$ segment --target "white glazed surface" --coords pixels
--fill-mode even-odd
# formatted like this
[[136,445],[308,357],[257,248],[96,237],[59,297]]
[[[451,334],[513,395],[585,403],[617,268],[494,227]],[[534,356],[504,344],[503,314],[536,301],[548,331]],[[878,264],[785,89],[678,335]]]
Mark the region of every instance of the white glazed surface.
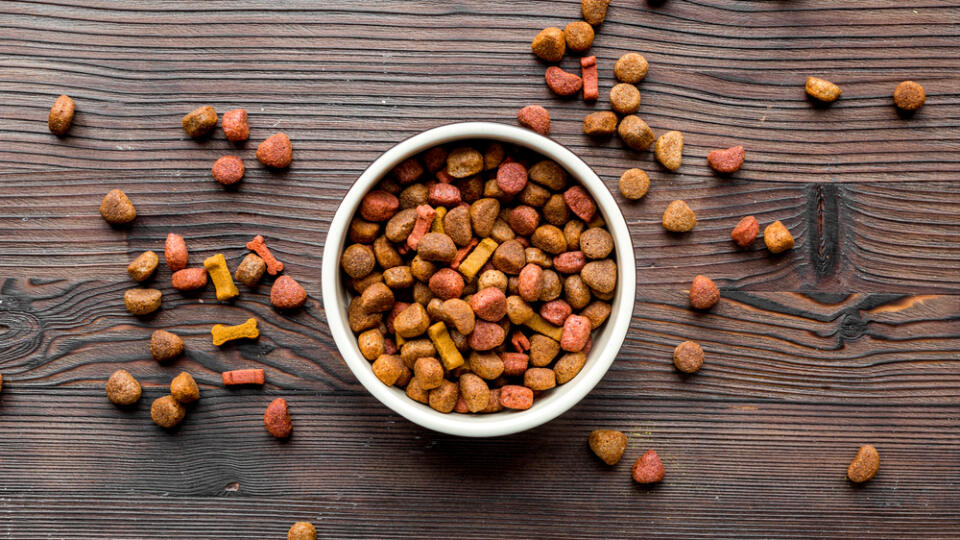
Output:
[[[550,139],[523,128],[490,122],[471,122],[447,125],[431,129],[397,144],[372,163],[352,186],[335,214],[325,241],[322,262],[322,297],[330,331],[345,362],[364,387],[386,406],[414,423],[439,432],[468,437],[493,437],[525,431],[550,421],[571,408],[593,389],[615,360],[630,325],[636,289],[635,259],[628,229],[616,201],[592,169],[569,150]],[[370,364],[360,353],[356,339],[347,322],[348,293],[339,270],[339,261],[346,242],[349,225],[363,197],[377,182],[402,161],[435,146],[452,142],[458,140],[494,140],[526,147],[559,164],[593,196],[614,240],[618,267],[617,287],[610,317],[600,331],[593,334],[593,347],[581,372],[568,383],[547,391],[527,410],[473,415],[452,413],[443,414],[407,397],[402,388],[385,386],[373,373]]]

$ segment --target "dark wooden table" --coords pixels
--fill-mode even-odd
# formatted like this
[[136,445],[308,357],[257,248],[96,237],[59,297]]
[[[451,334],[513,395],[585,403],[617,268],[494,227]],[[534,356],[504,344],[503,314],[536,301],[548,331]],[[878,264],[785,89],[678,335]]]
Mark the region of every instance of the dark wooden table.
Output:
[[[954,0],[752,1],[615,0],[595,43],[605,97],[616,57],[637,50],[651,61],[640,114],[658,132],[681,129],[686,136],[684,167],[675,174],[613,140],[597,143],[580,134],[583,115],[607,106],[551,98],[528,44],[539,29],[579,19],[579,1],[326,1],[132,2],[46,0],[0,3],[0,371],[0,533],[9,538],[283,538],[293,520],[310,520],[327,537],[433,536],[446,538],[571,537],[960,537],[960,39],[960,4]],[[594,392],[564,416],[531,432],[492,440],[462,439],[426,431],[393,414],[364,391],[341,361],[327,328],[319,290],[321,253],[330,219],[347,189],[369,162],[398,141],[427,128],[463,119],[512,122],[519,106],[541,103],[553,114],[553,137],[582,156],[614,190],[621,171],[637,165],[650,173],[653,186],[644,201],[622,205],[633,235],[639,284],[632,327],[616,363]],[[262,234],[312,296],[305,311],[287,316],[272,311],[265,287],[229,306],[217,305],[211,288],[197,298],[176,294],[163,267],[156,282],[166,294],[163,311],[140,321],[124,312],[125,264],[143,249],[159,250],[171,230],[185,236],[195,262],[220,251],[235,265],[252,235]],[[180,116],[201,104],[249,110],[253,140],[234,152],[221,134],[200,143],[184,137]],[[166,433],[149,422],[149,404],[182,369],[201,382],[202,398],[176,433]],[[785,222],[798,240],[795,250],[773,257],[759,244],[743,252],[729,242],[729,229],[744,215]],[[282,174],[268,173],[252,158],[256,143],[280,129],[294,140],[294,165]],[[105,377],[121,366],[143,381],[145,398],[132,410],[117,410],[102,395]],[[612,470],[591,457],[587,434],[598,427],[621,429],[631,437],[626,457]],[[140,215],[129,230],[112,230],[97,215],[100,198],[113,187],[126,191]],[[217,349],[210,344],[209,325],[250,318],[263,322],[260,341]],[[709,314],[693,314],[686,308],[686,287],[697,273],[709,274],[722,286],[724,300]],[[273,440],[262,427],[263,408],[277,395],[291,402],[296,435],[286,444]],[[862,443],[875,443],[883,459],[879,476],[861,488],[845,481],[846,466]],[[147,338],[161,326],[186,336],[187,356],[169,367],[149,358]],[[210,179],[209,167],[218,156],[239,151],[249,167],[240,190],[228,193]],[[669,237],[658,224],[666,203],[679,197],[696,209],[699,223],[691,235]],[[707,151],[740,143],[747,147],[748,163],[733,179],[718,178],[704,164]],[[632,461],[651,446],[663,456],[668,478],[655,488],[638,487],[629,479]],[[79,109],[70,135],[58,140],[45,127],[48,107],[61,92],[73,96]],[[697,339],[708,353],[705,368],[693,377],[680,377],[671,364],[671,350],[684,339]],[[897,115],[890,94],[904,78],[923,83],[928,104],[911,119]],[[803,96],[806,76],[818,74],[843,86],[843,97],[830,108],[813,107]],[[242,366],[267,370],[265,389],[222,389],[219,372]]]

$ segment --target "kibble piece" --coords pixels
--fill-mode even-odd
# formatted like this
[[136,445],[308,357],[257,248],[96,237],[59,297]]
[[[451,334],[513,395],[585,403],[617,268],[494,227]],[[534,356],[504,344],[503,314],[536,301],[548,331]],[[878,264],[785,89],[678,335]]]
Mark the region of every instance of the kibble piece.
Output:
[[598,300],[590,303],[587,307],[582,310],[581,314],[591,320],[592,329],[596,329],[606,321],[610,314],[612,309],[609,303]]
[[355,279],[363,278],[372,272],[376,263],[374,252],[370,247],[362,244],[352,244],[345,249],[341,257],[341,266],[348,276]]
[[728,174],[732,174],[740,169],[745,159],[745,151],[744,147],[740,145],[723,150],[713,150],[707,156],[707,160],[710,167],[719,173]]
[[637,53],[627,53],[620,57],[616,63],[614,68],[614,72],[617,79],[623,83],[636,84],[645,78],[648,70],[648,63],[644,56]]
[[[442,302],[441,310],[445,321],[452,325],[456,330],[462,334],[467,335],[473,332],[476,320],[475,314],[469,303],[458,297],[454,298],[450,298]],[[506,302],[504,298],[504,307]]]
[[583,351],[565,354],[558,359],[553,369],[555,373],[557,384],[565,384],[577,376],[584,366],[587,360],[587,355]]
[[548,62],[559,62],[563,57],[566,47],[564,32],[556,27],[549,27],[542,30],[536,35],[531,44],[532,51],[538,57]]
[[503,374],[504,368],[504,363],[500,356],[492,352],[477,352],[475,351],[470,354],[468,362],[470,371],[482,378],[488,380],[495,380]]
[[633,84],[625,83],[619,83],[611,88],[610,93],[610,101],[611,107],[616,113],[627,115],[635,113],[639,108],[641,101],[641,96],[639,91]]
[[106,222],[112,225],[123,225],[132,222],[137,216],[136,210],[133,204],[123,191],[115,189],[107,193],[101,203],[99,210],[102,217]]
[[199,399],[199,389],[197,384],[193,377],[188,372],[182,372],[172,380],[170,386],[171,396],[179,402],[184,404],[191,403]]
[[256,152],[256,156],[259,161],[266,166],[279,169],[288,167],[292,161],[292,145],[288,136],[284,133],[278,133],[269,137],[259,145]]
[[482,154],[474,148],[466,147],[459,147],[450,152],[447,158],[446,172],[451,176],[458,179],[466,178],[478,174],[483,171],[484,163],[484,159]]
[[238,156],[230,155],[220,157],[215,163],[212,168],[212,175],[215,180],[222,185],[232,185],[240,181],[244,177],[245,169],[242,161]]
[[290,276],[284,275],[276,279],[271,289],[270,296],[271,303],[276,309],[286,310],[295,309],[303,306],[307,299],[307,294],[303,287]]
[[465,402],[468,410],[475,413],[480,412],[488,406],[490,398],[490,390],[486,382],[474,373],[464,373],[459,380],[459,385],[460,395]]
[[71,98],[65,95],[60,95],[55,101],[49,112],[48,119],[48,127],[51,132],[59,137],[63,135],[70,129],[75,112],[75,103]]
[[619,190],[624,197],[631,200],[638,200],[645,196],[649,189],[650,183],[649,176],[643,170],[636,168],[625,171],[621,176],[619,182]]
[[646,484],[659,482],[664,478],[665,470],[660,458],[654,450],[650,449],[639,458],[636,461],[632,469],[632,476],[634,481],[641,484]]
[[235,279],[241,283],[249,287],[255,287],[259,282],[266,270],[266,264],[262,258],[253,253],[249,253],[242,260],[235,273]]
[[704,354],[700,345],[692,341],[686,341],[679,344],[675,349],[673,355],[673,361],[676,368],[681,371],[687,373],[693,373],[697,371],[703,366]]
[[520,109],[517,114],[518,122],[523,126],[544,136],[548,136],[550,132],[550,117],[548,111],[540,105],[529,105]]
[[233,142],[238,142],[248,140],[250,128],[248,121],[248,116],[247,111],[241,108],[229,111],[223,114],[222,121],[222,128],[227,139]]
[[561,229],[553,225],[546,224],[537,227],[530,239],[531,243],[534,247],[538,248],[549,254],[556,255],[566,251],[567,247],[566,240]]
[[847,476],[852,482],[859,483],[865,482],[873,478],[877,473],[879,466],[879,454],[874,446],[868,444],[861,447],[854,459],[848,467]]
[[625,144],[636,150],[647,150],[655,140],[654,131],[641,119],[635,115],[629,115],[622,119],[618,128],[619,135]]
[[114,404],[123,406],[132,404],[136,402],[140,399],[142,392],[141,384],[127,371],[121,369],[116,371],[111,375],[106,384],[106,394],[110,402]]
[[259,332],[256,318],[250,318],[240,325],[227,326],[222,324],[215,324],[211,329],[212,341],[213,345],[218,346],[222,345],[229,341],[239,339],[255,339],[259,337]]
[[178,335],[165,330],[159,329],[154,331],[151,337],[149,346],[152,358],[159,362],[166,362],[175,358],[182,354],[184,349],[184,344],[182,339]]
[[757,220],[754,216],[747,216],[742,218],[731,232],[731,237],[735,243],[744,248],[749,247],[756,238],[759,232],[759,224]]
[[288,532],[287,540],[317,540],[317,532],[315,527],[311,523],[305,522],[295,522],[290,528]]
[[188,251],[184,239],[179,235],[173,233],[169,233],[165,241],[165,246],[164,251],[166,263],[171,272],[176,272],[186,268],[188,261]]
[[672,171],[678,170],[682,163],[683,136],[680,131],[670,131],[658,137],[655,147],[655,157],[663,166]]
[[393,217],[397,212],[399,208],[399,200],[395,195],[383,190],[375,190],[366,194],[361,201],[360,215],[367,221],[376,222],[386,221]]
[[533,367],[528,369],[524,373],[524,386],[536,391],[546,390],[556,386],[556,374],[552,369],[546,368]]
[[696,216],[692,209],[683,200],[675,200],[670,203],[664,212],[662,219],[662,224],[665,229],[672,232],[687,232],[693,229],[696,224]]
[[127,310],[132,314],[140,316],[147,315],[155,311],[160,308],[162,300],[162,292],[157,289],[147,289],[137,288],[127,290],[124,295],[124,302]]
[[223,385],[228,386],[253,385],[263,385],[265,381],[265,373],[263,369],[256,368],[254,369],[241,369],[228,371],[221,374]]
[[583,86],[583,82],[581,77],[575,74],[567,72],[556,66],[549,66],[545,73],[545,80],[548,87],[556,94],[560,96],[571,96],[580,92]]
[[611,0],[581,0],[581,8],[584,19],[590,24],[595,26],[604,22],[605,16]]
[[514,385],[506,385],[501,387],[500,404],[505,408],[517,410],[525,410],[530,408],[533,404],[534,399],[533,390],[524,386]]
[[202,106],[186,114],[182,119],[182,126],[185,132],[192,138],[197,138],[206,135],[216,126],[218,117],[214,108],[210,106]]
[[413,338],[421,335],[426,332],[430,324],[430,318],[424,306],[419,303],[412,303],[394,318],[394,325],[397,335],[405,339]]
[[388,386],[394,385],[407,369],[398,355],[382,354],[372,363],[372,371],[379,380]]
[[459,388],[457,384],[447,380],[443,380],[439,386],[429,392],[428,401],[430,407],[442,413],[448,413],[453,411],[459,397]]
[[689,293],[690,305],[695,309],[704,310],[709,309],[715,305],[720,299],[720,291],[714,282],[708,277],[701,275],[697,275],[693,280]]
[[172,428],[181,422],[185,416],[186,412],[184,406],[170,395],[166,395],[155,400],[151,406],[151,417],[155,424],[166,429]]
[[822,102],[832,102],[839,98],[842,92],[839,86],[829,81],[815,77],[808,77],[805,86],[805,90],[808,95]]
[[778,220],[767,226],[764,230],[764,241],[769,251],[775,254],[794,248],[794,238],[787,228]]
[[605,259],[603,260],[595,260],[586,264],[580,272],[580,276],[587,285],[595,292],[605,294],[612,293],[616,285],[617,277],[617,265],[612,259]]
[[187,268],[176,272],[172,274],[171,281],[173,288],[180,291],[189,291],[201,289],[207,285],[207,271],[203,268]]
[[594,40],[595,34],[593,27],[588,23],[584,21],[576,21],[567,24],[563,31],[566,47],[575,52],[583,52],[590,48]]
[[608,111],[598,111],[587,115],[584,119],[583,126],[583,131],[586,135],[595,136],[606,136],[611,135],[616,132],[618,119],[615,113]]
[[386,347],[385,339],[383,334],[380,330],[375,328],[361,332],[357,338],[358,347],[363,357],[369,361],[373,361],[381,355],[385,353]]
[[487,171],[495,169],[502,163],[506,156],[506,152],[502,144],[496,141],[491,141],[486,147],[484,151],[484,170]]
[[607,257],[612,251],[614,245],[612,236],[606,229],[598,227],[593,227],[583,232],[580,238],[580,249],[585,256],[590,259],[602,259]]
[[913,81],[908,80],[899,83],[894,92],[894,101],[897,107],[906,111],[914,111],[922,107],[925,102],[925,91],[921,85]]
[[204,260],[204,266],[209,274],[210,278],[213,282],[216,290],[216,296],[218,300],[223,301],[233,298],[239,295],[239,291],[236,286],[228,269],[224,255],[221,252]]
[[275,398],[268,406],[264,414],[264,422],[266,430],[274,437],[280,439],[287,439],[292,433],[292,421],[289,412],[288,404],[284,398]]
[[158,255],[152,251],[146,251],[130,262],[127,268],[128,273],[132,279],[138,282],[143,282],[151,277],[158,265],[159,259]]
[[589,446],[595,455],[608,465],[614,465],[619,462],[626,448],[627,442],[627,437],[622,432],[614,430],[595,430],[591,432],[588,440]]

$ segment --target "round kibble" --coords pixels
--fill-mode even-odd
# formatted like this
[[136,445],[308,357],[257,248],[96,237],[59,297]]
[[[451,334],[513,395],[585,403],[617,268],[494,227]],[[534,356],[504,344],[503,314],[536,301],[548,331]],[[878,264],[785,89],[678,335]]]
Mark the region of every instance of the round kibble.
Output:
[[567,24],[563,31],[566,47],[575,52],[582,52],[588,50],[591,46],[595,37],[595,33],[593,27],[588,23],[584,21],[577,21]]
[[636,84],[645,78],[648,70],[648,62],[643,56],[637,53],[627,53],[620,57],[615,64],[614,71],[616,78],[623,83]]
[[247,111],[243,109],[234,109],[223,114],[221,124],[226,138],[232,142],[238,142],[248,140],[250,130]]
[[906,111],[914,111],[922,107],[925,102],[925,91],[921,85],[913,81],[908,80],[898,84],[894,92],[894,101],[897,107]]
[[111,375],[106,384],[106,394],[110,402],[114,404],[123,406],[132,404],[136,402],[140,399],[142,392],[141,386],[137,380],[127,371],[121,369],[116,371]]
[[249,287],[255,287],[259,282],[266,270],[266,264],[264,260],[255,253],[249,253],[243,259],[237,269],[235,275],[235,279],[241,283]]
[[505,273],[495,269],[491,269],[483,272],[477,280],[477,289],[480,290],[490,287],[496,288],[502,291],[506,292],[508,285],[508,279]]
[[199,388],[193,377],[188,372],[182,372],[171,381],[170,387],[171,395],[178,402],[186,404],[194,402],[199,399]]
[[650,184],[649,176],[643,170],[636,168],[625,171],[621,176],[619,182],[619,190],[624,197],[631,200],[638,200],[642,198],[647,194]]
[[590,259],[602,259],[607,257],[611,252],[614,246],[612,236],[605,229],[597,227],[592,227],[583,232],[580,238],[580,249],[585,256]]
[[538,391],[546,390],[556,386],[556,374],[552,369],[546,368],[540,368],[534,367],[527,369],[524,373],[524,386],[533,390]]
[[124,192],[118,189],[114,189],[107,193],[101,203],[99,210],[102,217],[106,222],[112,225],[123,225],[132,222],[137,216],[136,210],[133,204]]
[[530,180],[548,189],[555,191],[559,191],[565,188],[567,184],[567,173],[560,165],[553,161],[547,160],[543,160],[538,162],[529,169],[528,174]]
[[308,295],[304,288],[295,280],[291,276],[284,275],[278,277],[271,288],[270,295],[270,301],[273,306],[280,310],[292,310],[302,307],[306,302]]
[[715,305],[720,300],[720,291],[714,282],[709,278],[703,275],[699,275],[694,278],[689,292],[690,304],[694,309],[704,310],[709,309]]
[[152,276],[158,265],[159,259],[157,253],[150,251],[146,251],[130,262],[127,268],[128,273],[133,280],[140,282],[147,280]]
[[605,463],[612,466],[618,463],[622,457],[627,445],[627,437],[622,432],[613,430],[594,430],[590,435],[588,441],[589,446],[594,453],[598,457]]
[[446,173],[455,178],[466,178],[478,174],[483,171],[484,161],[483,155],[475,149],[467,147],[461,147],[450,152],[447,158]]
[[696,224],[696,216],[692,209],[682,200],[676,200],[671,202],[665,210],[662,219],[662,224],[665,229],[672,232],[687,232],[693,229]]
[[467,409],[471,412],[480,412],[487,407],[490,397],[490,390],[486,382],[480,377],[473,373],[465,373],[460,376],[459,385],[460,395],[466,403]]
[[184,344],[181,338],[175,334],[165,330],[159,329],[154,331],[151,337],[149,348],[153,359],[159,362],[166,362],[175,358],[182,354],[184,349]]
[[385,353],[385,340],[383,335],[379,329],[371,329],[363,332],[358,336],[358,347],[362,355],[369,361],[373,361],[381,355]]
[[693,373],[697,371],[702,367],[704,358],[704,353],[700,345],[691,341],[686,341],[679,344],[675,349],[673,355],[673,361],[676,368],[681,371],[687,373]]
[[[556,375],[556,380],[557,384],[564,384],[568,382],[578,375],[587,361],[587,357],[584,351],[564,354],[561,358],[557,360],[553,370]],[[583,350],[586,351],[585,347]]]
[[459,332],[465,335],[470,334],[474,329],[476,320],[474,312],[469,303],[458,297],[456,298],[450,298],[443,301],[441,309],[444,320],[453,326]]
[[681,132],[677,131],[670,131],[658,137],[655,147],[655,157],[664,167],[672,171],[678,170],[682,163],[683,136]]
[[212,168],[212,177],[219,183],[223,185],[231,185],[237,183],[243,178],[245,170],[242,160],[238,156],[228,155],[220,158],[215,162]]
[[778,220],[764,228],[764,241],[769,251],[775,254],[794,248],[794,238],[787,228]]
[[372,249],[366,245],[360,244],[353,244],[345,249],[341,258],[341,266],[348,276],[355,279],[363,278],[372,272],[376,264],[376,260]]
[[641,96],[639,91],[634,85],[627,83],[619,83],[611,88],[610,93],[610,101],[611,107],[616,113],[627,115],[635,113],[639,108],[641,101]]
[[805,90],[808,95],[822,102],[832,102],[838,99],[842,93],[840,87],[829,81],[815,77],[809,77],[806,82],[805,86]]
[[469,244],[473,238],[473,232],[469,210],[468,206],[459,206],[446,213],[443,219],[444,233],[458,246],[465,246]]
[[457,248],[450,236],[442,233],[428,233],[423,236],[418,246],[418,254],[423,260],[444,263],[449,263],[456,256]]
[[288,531],[287,540],[317,540],[317,530],[310,522],[297,522],[292,525]]
[[151,417],[155,424],[161,427],[169,429],[175,426],[181,422],[185,416],[186,412],[184,406],[170,395],[155,399],[151,406]]
[[469,305],[477,317],[486,321],[496,322],[502,319],[507,313],[507,300],[503,291],[498,288],[493,287],[489,287],[478,291],[471,297]]
[[542,30],[536,35],[531,44],[532,51],[538,57],[548,62],[558,62],[563,58],[566,48],[564,32],[556,27],[549,27]]
[[49,112],[48,119],[48,127],[51,132],[57,136],[61,136],[66,134],[70,127],[75,113],[75,102],[68,96],[64,95],[60,95],[55,101]]
[[591,289],[599,293],[612,293],[615,287],[617,278],[617,267],[615,261],[608,259],[597,261],[592,261],[586,264],[580,273],[581,278]]
[[629,115],[622,119],[618,128],[618,133],[624,143],[636,150],[647,150],[655,140],[654,134],[651,128],[641,119],[635,115]]
[[292,145],[288,136],[283,133],[277,133],[264,140],[258,147],[256,153],[257,159],[265,166],[279,169],[288,167],[292,161]]
[[731,232],[731,239],[741,247],[746,248],[750,246],[756,238],[759,232],[759,224],[754,216],[747,216],[742,218]]
[[162,300],[162,291],[155,289],[130,289],[125,292],[124,297],[124,302],[127,310],[132,314],[140,316],[147,315],[155,311],[160,308]]

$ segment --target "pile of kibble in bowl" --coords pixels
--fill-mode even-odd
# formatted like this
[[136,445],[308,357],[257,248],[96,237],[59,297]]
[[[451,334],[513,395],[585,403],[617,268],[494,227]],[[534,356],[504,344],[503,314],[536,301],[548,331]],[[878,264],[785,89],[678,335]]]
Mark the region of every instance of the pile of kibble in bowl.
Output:
[[407,396],[440,412],[479,413],[529,409],[540,394],[573,379],[583,367],[592,344],[591,333],[603,325],[610,313],[618,276],[613,240],[591,196],[560,165],[524,148],[487,141],[433,148],[401,163],[365,195],[349,229],[349,239],[340,260],[348,288],[355,294],[348,305],[348,320],[362,355],[372,363],[372,371],[384,384],[404,388]]

